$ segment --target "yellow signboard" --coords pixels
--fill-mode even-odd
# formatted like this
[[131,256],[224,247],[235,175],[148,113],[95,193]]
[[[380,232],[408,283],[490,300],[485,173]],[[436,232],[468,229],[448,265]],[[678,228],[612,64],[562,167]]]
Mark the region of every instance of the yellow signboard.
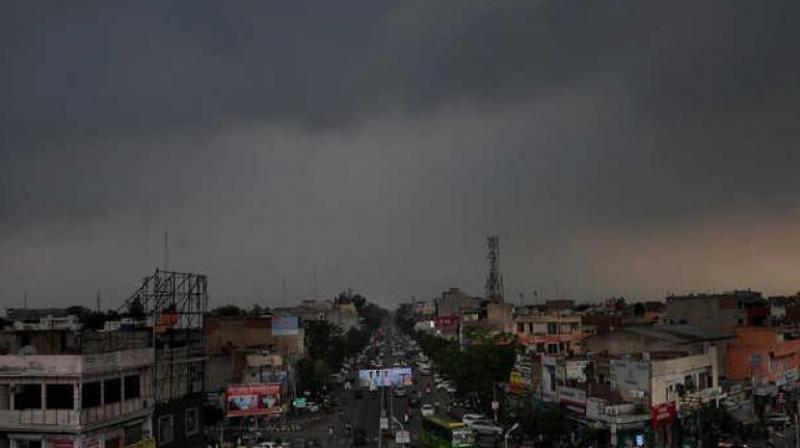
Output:
[[152,438],[147,438],[133,444],[127,445],[123,448],[155,448],[156,446],[155,440]]

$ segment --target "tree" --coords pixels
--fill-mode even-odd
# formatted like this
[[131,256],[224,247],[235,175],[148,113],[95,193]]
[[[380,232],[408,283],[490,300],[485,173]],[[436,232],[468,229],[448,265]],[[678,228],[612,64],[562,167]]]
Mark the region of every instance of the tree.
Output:
[[633,305],[634,316],[639,317],[641,317],[645,315],[645,309],[644,305],[640,302],[638,302]]
[[210,312],[212,316],[221,317],[242,316],[246,314],[244,310],[235,305],[225,305],[214,309]]

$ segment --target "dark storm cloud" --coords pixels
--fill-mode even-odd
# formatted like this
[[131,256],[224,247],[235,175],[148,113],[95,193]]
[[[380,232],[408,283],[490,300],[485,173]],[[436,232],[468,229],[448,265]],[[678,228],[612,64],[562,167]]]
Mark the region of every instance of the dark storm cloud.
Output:
[[[738,216],[767,215],[784,226],[797,208],[799,80],[797,6],[796,2],[691,2],[421,1],[305,2],[297,0],[264,2],[7,2],[0,12],[0,230],[1,294],[13,295],[36,284],[45,296],[61,290],[106,287],[120,293],[160,257],[159,236],[163,228],[176,228],[176,258],[188,267],[216,274],[220,293],[234,300],[274,295],[277,278],[290,275],[295,297],[309,293],[308,272],[316,265],[327,280],[326,291],[351,283],[387,297],[429,293],[455,283],[479,289],[484,234],[503,233],[509,288],[520,290],[563,276],[572,278],[574,294],[660,294],[672,284],[661,265],[622,281],[625,263],[599,275],[593,267],[603,262],[602,241],[619,241],[615,256],[638,260],[648,241],[663,248],[675,227],[699,222],[730,235]],[[703,287],[703,278],[676,271],[674,283]],[[719,246],[712,237],[695,240],[700,251]],[[750,255],[771,264],[770,258],[752,247]],[[782,276],[774,287],[793,288]],[[719,273],[711,283],[727,286]]]

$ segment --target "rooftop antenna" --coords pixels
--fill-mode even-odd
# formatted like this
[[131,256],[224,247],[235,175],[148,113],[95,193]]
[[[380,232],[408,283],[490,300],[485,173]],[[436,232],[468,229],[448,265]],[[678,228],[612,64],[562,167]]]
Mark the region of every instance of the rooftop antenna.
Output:
[[282,276],[281,289],[281,299],[283,306],[286,306],[286,280],[285,276]]
[[313,268],[313,297],[316,301],[317,297],[317,269],[315,265]]
[[168,233],[165,229],[164,234],[164,242],[163,240],[164,248],[163,271],[167,271],[168,270],[169,262],[169,248],[168,237]]

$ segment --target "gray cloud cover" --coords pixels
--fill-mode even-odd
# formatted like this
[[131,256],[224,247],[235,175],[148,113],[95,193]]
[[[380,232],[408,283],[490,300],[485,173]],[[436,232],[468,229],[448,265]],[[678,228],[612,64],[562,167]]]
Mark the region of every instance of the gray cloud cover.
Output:
[[309,295],[315,267],[323,295],[351,286],[390,303],[414,295],[422,298],[454,284],[479,293],[484,273],[484,236],[501,234],[508,296],[535,289],[551,295],[557,278],[565,294],[580,299],[616,294],[657,299],[667,292],[753,286],[773,293],[798,290],[793,264],[800,254],[798,193],[800,84],[798,6],[796,2],[739,2],[383,1],[311,2],[295,1],[5,2],[0,8],[0,297],[10,307],[28,290],[34,304],[90,303],[97,288],[113,303],[121,301],[162,258],[161,234],[169,229],[175,266],[209,273],[215,301],[249,305],[256,298],[279,304],[278,284],[286,276],[289,300]]

